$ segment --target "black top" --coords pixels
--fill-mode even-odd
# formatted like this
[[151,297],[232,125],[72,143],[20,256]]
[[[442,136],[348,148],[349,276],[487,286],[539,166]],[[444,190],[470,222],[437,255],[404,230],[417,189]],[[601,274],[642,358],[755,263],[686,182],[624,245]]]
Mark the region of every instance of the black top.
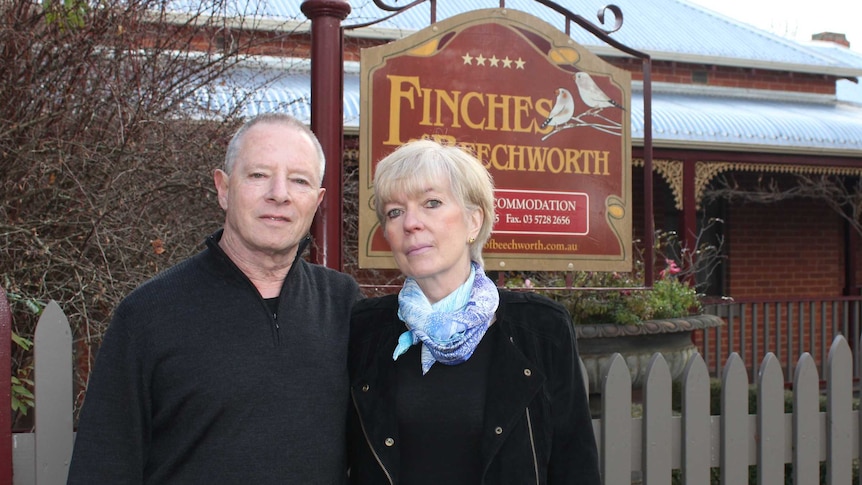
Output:
[[[426,375],[422,375],[420,361],[421,345],[414,345],[396,361],[397,379],[397,413],[401,455],[400,483],[407,485],[473,485],[480,483],[482,474],[481,442],[488,370],[494,345],[491,338],[483,338],[472,355],[466,362],[456,365],[434,364]],[[485,337],[497,328],[492,324]]]
[[349,276],[296,258],[279,293],[278,323],[255,287],[218,246],[219,233],[208,240],[207,249],[140,286],[119,304],[99,351],[82,410],[68,477],[69,485],[118,484],[130,485],[269,484],[333,485],[343,483],[345,416],[349,405],[347,361],[350,304],[359,296],[358,286]]

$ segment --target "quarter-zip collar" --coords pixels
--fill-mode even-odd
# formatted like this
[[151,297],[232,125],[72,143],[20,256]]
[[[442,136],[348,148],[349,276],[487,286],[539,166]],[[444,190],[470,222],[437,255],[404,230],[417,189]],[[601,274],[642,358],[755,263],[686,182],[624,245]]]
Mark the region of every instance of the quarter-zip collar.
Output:
[[[248,277],[230,258],[219,245],[224,230],[220,229],[206,238],[206,246],[216,260],[221,262],[230,275],[245,282],[246,287],[256,295],[261,306],[269,317],[272,326],[273,338],[275,345],[279,345],[281,341],[280,325],[277,314],[273,314],[255,286]],[[283,281],[279,294],[279,313],[282,313],[282,306],[286,300],[289,284],[296,272],[298,267],[302,262],[301,256],[312,240],[308,234],[298,245],[295,258]]]

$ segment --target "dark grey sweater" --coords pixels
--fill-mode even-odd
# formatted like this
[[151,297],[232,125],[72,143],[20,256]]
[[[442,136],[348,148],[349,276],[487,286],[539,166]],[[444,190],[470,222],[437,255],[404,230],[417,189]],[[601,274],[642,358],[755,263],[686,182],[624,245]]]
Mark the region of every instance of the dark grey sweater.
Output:
[[358,286],[349,276],[296,259],[283,285],[276,319],[253,285],[217,246],[220,232],[207,239],[207,249],[140,286],[119,304],[101,346],[82,410],[69,477],[69,484],[335,484],[344,481],[344,442],[348,389],[346,360],[349,316],[352,303],[359,298]]

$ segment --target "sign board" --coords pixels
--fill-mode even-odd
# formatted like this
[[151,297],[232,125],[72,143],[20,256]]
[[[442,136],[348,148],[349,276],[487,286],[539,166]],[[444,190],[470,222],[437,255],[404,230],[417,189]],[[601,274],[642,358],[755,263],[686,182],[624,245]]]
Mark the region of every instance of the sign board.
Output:
[[373,210],[373,173],[376,163],[401,145],[413,139],[428,138],[460,144],[470,150],[482,161],[494,178],[497,217],[492,235],[483,251],[486,270],[558,270],[631,271],[631,211],[630,74],[602,60],[541,19],[511,9],[485,9],[449,18],[396,42],[361,50],[361,73],[359,261],[363,268],[395,268],[394,262]]

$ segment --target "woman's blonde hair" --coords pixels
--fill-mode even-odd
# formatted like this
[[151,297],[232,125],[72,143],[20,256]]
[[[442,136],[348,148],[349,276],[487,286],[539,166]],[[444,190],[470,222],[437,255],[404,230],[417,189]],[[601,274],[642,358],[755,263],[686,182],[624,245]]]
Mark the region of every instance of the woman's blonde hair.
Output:
[[475,240],[470,245],[470,258],[483,266],[482,249],[490,236],[495,218],[494,211],[494,186],[492,177],[480,160],[460,146],[454,145],[446,145],[430,140],[416,140],[404,144],[377,164],[373,181],[375,210],[380,224],[385,227],[387,220],[384,209],[387,203],[391,202],[396,195],[403,194],[411,196],[424,192],[431,181],[437,182],[448,181],[451,192],[464,212],[465,219],[469,216],[469,212],[480,210],[483,215],[483,221]]

